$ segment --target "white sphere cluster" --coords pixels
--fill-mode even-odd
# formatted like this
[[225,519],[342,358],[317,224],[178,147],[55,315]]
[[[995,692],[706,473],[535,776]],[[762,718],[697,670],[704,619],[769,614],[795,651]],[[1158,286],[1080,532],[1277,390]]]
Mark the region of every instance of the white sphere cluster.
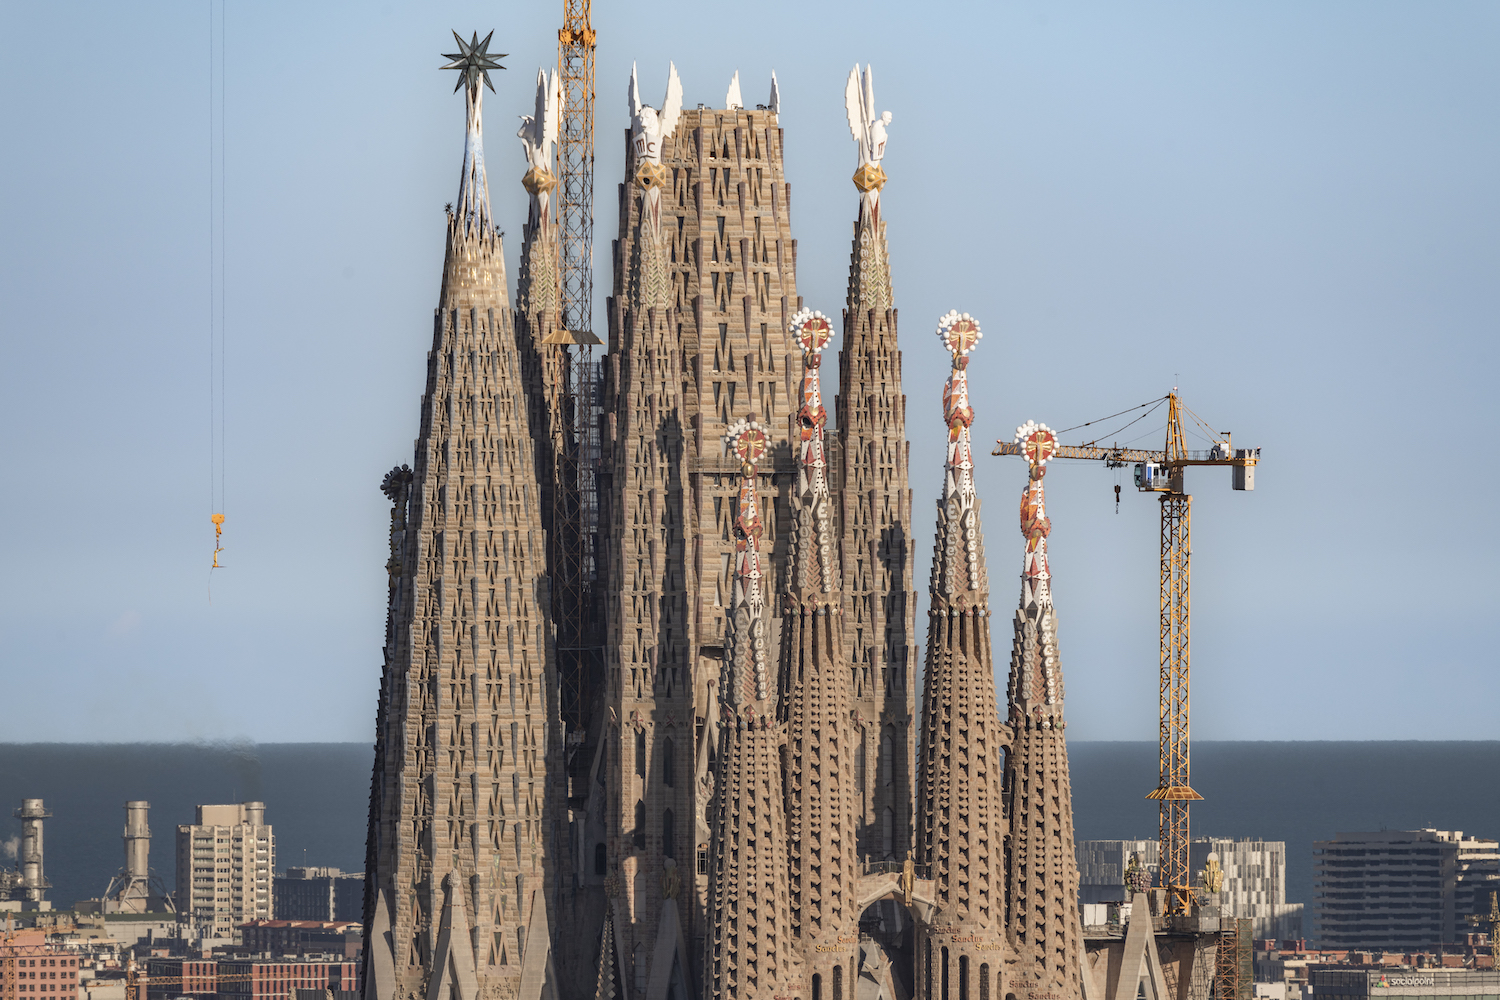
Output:
[[955,349],[953,339],[955,326],[962,321],[967,325],[972,324],[974,341],[966,346],[962,347],[959,353],[967,355],[977,346],[977,342],[983,335],[976,320],[969,314],[951,310],[940,318],[937,333],[947,349],[951,352]]
[[[788,327],[788,332],[798,339],[800,346],[803,327],[813,320],[822,320],[829,327],[829,340],[831,340],[833,331],[831,320],[825,315],[819,311],[804,308],[793,315]],[[827,342],[811,348],[804,348],[804,350],[811,350],[815,353],[821,353]]]
[[[1055,435],[1047,425],[1033,421],[1029,421],[1017,427],[1014,442],[1018,445],[1024,445],[1025,441],[1035,434],[1044,432],[1053,436],[1055,443]],[[1043,458],[1040,464],[1045,464],[1050,458]]]

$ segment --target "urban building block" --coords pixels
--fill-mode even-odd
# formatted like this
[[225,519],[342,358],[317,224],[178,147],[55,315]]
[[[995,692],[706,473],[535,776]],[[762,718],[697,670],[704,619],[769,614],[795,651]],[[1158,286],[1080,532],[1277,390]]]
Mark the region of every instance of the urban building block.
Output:
[[175,903],[179,919],[194,937],[231,939],[236,926],[250,920],[272,917],[271,883],[275,857],[275,843],[272,827],[265,822],[265,805],[259,801],[227,805],[198,805],[195,823],[177,826]]

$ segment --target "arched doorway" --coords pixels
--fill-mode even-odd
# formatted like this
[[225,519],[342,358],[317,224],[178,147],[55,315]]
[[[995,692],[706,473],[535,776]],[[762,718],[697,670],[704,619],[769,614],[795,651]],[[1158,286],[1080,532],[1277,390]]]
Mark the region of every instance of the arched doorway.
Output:
[[865,1000],[896,1000],[903,997],[914,997],[915,923],[911,914],[899,899],[892,898],[878,899],[865,908],[859,922],[860,937],[859,966],[856,985],[852,996]]

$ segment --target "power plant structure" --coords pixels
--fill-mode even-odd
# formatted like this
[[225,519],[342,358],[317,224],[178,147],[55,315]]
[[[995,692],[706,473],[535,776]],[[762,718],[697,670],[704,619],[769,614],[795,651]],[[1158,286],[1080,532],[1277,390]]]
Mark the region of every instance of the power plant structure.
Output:
[[0,871],[0,908],[19,908],[25,910],[51,910],[51,904],[45,897],[45,890],[51,887],[44,874],[44,840],[43,821],[51,817],[40,798],[22,799],[22,805],[12,813],[21,823],[20,841],[17,853],[18,867],[10,872]]
[[[883,193],[890,113],[877,113],[872,70],[854,68],[844,92],[858,191],[833,407],[826,405],[821,375],[836,325],[799,297],[779,83],[772,74],[767,102],[747,108],[736,72],[721,107],[688,107],[673,65],[659,107],[650,106],[632,69],[605,357],[595,367],[579,234],[592,232],[570,199],[592,191],[592,132],[566,104],[586,81],[591,106],[594,37],[586,1],[567,0],[560,74],[537,73],[535,112],[520,129],[529,203],[513,300],[485,173],[481,100],[501,57],[476,32],[447,57],[465,94],[466,130],[458,199],[447,209],[445,258],[413,462],[389,472],[388,611],[372,773],[365,898],[367,1000],[492,1000],[593,997],[597,1000],[905,1000],[1135,1000],[1207,1000],[1219,923],[1175,884],[1139,894],[1126,931],[1087,934],[1079,911],[1062,669],[1042,481],[1057,441],[1043,425],[1021,427],[1013,445],[1029,462],[1021,513],[1022,566],[1004,703],[994,680],[990,586],[974,473],[968,367],[982,335],[974,317],[951,311],[937,323],[949,378],[921,392],[944,405],[946,453],[917,472],[939,486],[924,671],[917,673],[915,546],[902,366]],[[553,166],[560,135],[577,144]]]
[[142,799],[125,802],[126,819],[122,837],[124,848],[124,866],[109,884],[101,901],[101,911],[107,913],[172,913],[175,908],[163,882],[151,869],[149,864],[151,834],[148,821],[150,803]]

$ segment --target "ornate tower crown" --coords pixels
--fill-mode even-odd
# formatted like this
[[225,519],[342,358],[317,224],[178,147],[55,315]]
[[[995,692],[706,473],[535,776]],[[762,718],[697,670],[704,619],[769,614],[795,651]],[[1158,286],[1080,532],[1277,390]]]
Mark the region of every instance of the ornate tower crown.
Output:
[[730,673],[724,684],[724,695],[736,709],[760,702],[761,716],[765,716],[765,703],[771,696],[766,669],[766,626],[763,619],[764,597],[759,547],[763,532],[757,493],[757,465],[768,453],[769,437],[764,427],[752,415],[731,425],[723,439],[726,450],[740,462],[741,478],[734,527],[735,553],[728,628],[726,632],[725,657]]
[[832,323],[820,312],[805,309],[792,316],[789,331],[803,353],[803,375],[799,408],[796,419],[797,433],[798,482],[796,494],[802,501],[803,509],[813,514],[810,526],[800,517],[794,525],[788,581],[791,590],[827,603],[836,589],[836,567],[833,555],[832,505],[828,481],[825,436],[827,413],[821,398],[820,370],[822,352],[832,339]]
[[488,74],[490,70],[505,69],[498,60],[505,57],[505,53],[489,54],[488,49],[493,34],[492,30],[483,41],[479,40],[476,31],[469,43],[453,32],[459,51],[442,56],[451,61],[440,68],[458,70],[460,75],[454,90],[464,88],[466,97],[466,139],[463,172],[461,176],[457,213],[459,231],[476,236],[489,235],[492,225],[483,157],[482,122],[482,87],[495,90]]

